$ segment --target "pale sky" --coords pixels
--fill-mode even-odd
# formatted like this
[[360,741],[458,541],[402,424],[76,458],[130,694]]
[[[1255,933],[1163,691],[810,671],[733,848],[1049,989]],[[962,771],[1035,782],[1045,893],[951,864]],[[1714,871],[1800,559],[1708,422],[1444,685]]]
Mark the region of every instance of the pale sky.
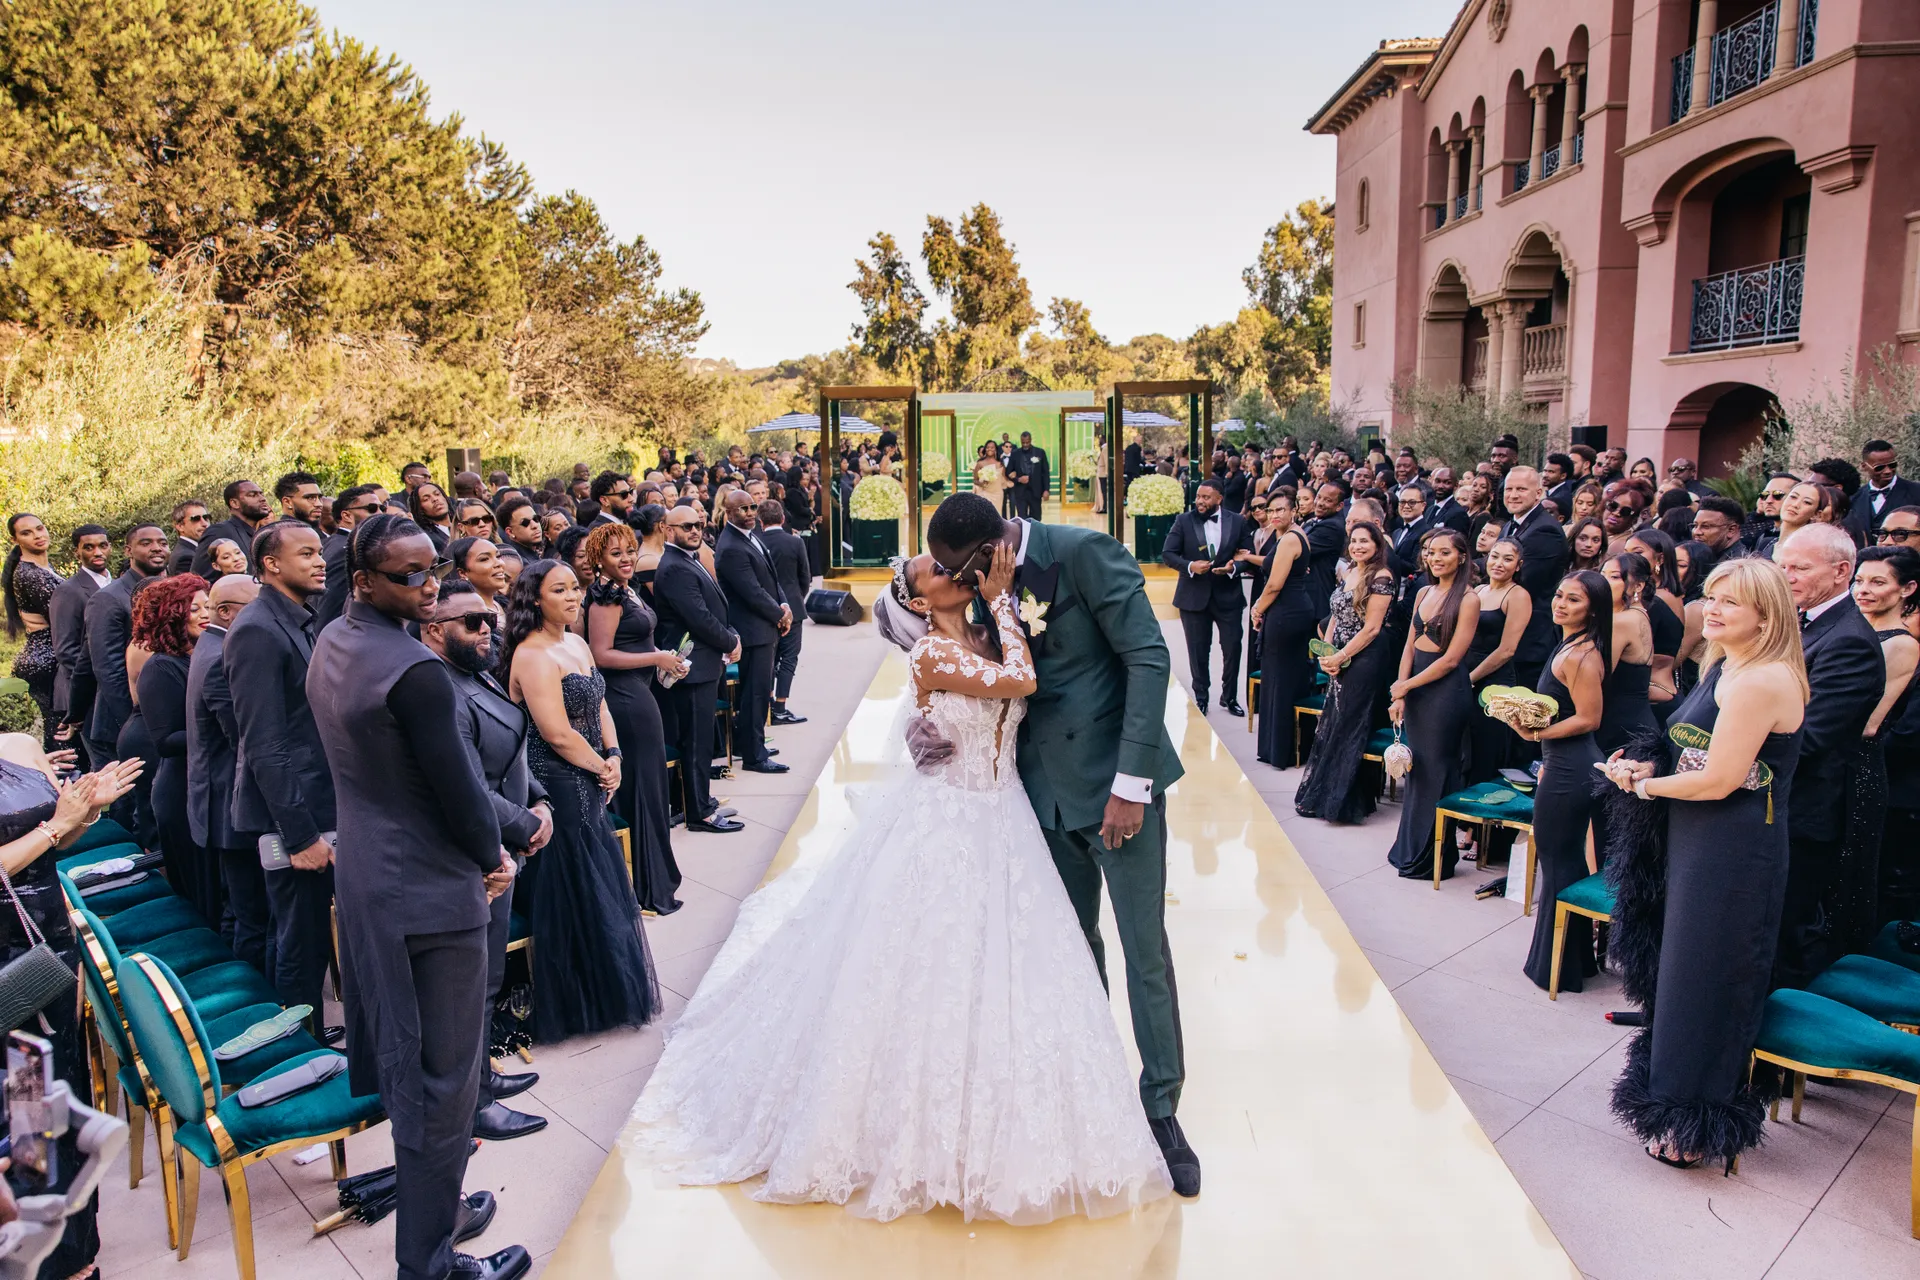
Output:
[[1179,337],[1232,316],[1246,300],[1238,273],[1254,259],[1263,231],[1302,199],[1331,195],[1334,142],[1305,134],[1302,125],[1382,38],[1443,35],[1458,0],[1024,0],[973,0],[936,7],[865,0],[742,0],[672,4],[594,0],[317,0],[322,21],[410,62],[431,88],[434,115],[459,114],[526,164],[542,193],[576,189],[595,200],[617,236],[644,235],[663,257],[668,282],[700,291],[711,327],[698,353],[751,367],[843,345],[860,312],[847,286],[872,234],[890,230],[915,260],[928,213],[955,216],[982,199],[1001,213],[1040,308],[1055,294],[1085,301],[1099,330],[1114,341],[1153,331]]

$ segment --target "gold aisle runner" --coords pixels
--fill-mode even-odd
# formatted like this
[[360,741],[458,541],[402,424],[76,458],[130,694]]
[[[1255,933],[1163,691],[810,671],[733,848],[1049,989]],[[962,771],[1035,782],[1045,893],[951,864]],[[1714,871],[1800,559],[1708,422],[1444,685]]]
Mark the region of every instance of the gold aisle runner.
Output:
[[[544,1274],[552,1280],[781,1277],[790,1280],[967,1280],[1285,1277],[1578,1278],[1579,1274],[1406,1019],[1260,796],[1178,687],[1170,685],[1166,718],[1188,774],[1169,794],[1169,934],[1177,970],[1188,1074],[1179,1116],[1204,1165],[1204,1194],[1193,1202],[1165,1198],[1128,1217],[1020,1228],[964,1221],[951,1210],[877,1225],[834,1207],[756,1204],[744,1188],[664,1187],[619,1141]],[[905,659],[888,656],[766,877],[834,847],[851,819],[845,788],[876,777],[905,687]],[[1117,1019],[1131,1051],[1117,935],[1106,920]]]

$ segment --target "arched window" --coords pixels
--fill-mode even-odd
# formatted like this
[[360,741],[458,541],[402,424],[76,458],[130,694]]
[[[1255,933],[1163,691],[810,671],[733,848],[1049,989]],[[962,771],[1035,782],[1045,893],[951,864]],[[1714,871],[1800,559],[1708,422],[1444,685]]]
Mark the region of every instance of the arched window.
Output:
[[1370,184],[1364,177],[1359,183],[1356,202],[1357,209],[1356,232],[1364,232],[1368,228],[1370,221]]

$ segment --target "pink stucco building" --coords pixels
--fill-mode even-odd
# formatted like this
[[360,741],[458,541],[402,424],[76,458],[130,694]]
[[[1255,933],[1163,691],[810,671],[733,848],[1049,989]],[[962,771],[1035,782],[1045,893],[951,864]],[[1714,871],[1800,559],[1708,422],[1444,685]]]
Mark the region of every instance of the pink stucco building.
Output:
[[1516,390],[1552,422],[1607,426],[1608,442],[1654,458],[1698,457],[1703,477],[1718,475],[1756,435],[1770,399],[1793,400],[1838,377],[1849,360],[1891,343],[1911,362],[1920,343],[1920,0],[1467,0],[1444,39],[1384,40],[1307,125],[1337,140],[1333,390],[1335,401],[1392,436],[1391,382],[1417,377],[1504,394]]

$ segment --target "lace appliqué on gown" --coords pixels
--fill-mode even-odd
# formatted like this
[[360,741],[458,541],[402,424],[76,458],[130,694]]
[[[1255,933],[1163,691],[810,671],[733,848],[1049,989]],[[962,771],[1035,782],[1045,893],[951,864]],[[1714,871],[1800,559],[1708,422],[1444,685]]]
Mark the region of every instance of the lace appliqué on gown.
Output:
[[797,867],[748,899],[732,934],[677,1026],[636,1110],[639,1148],[679,1183],[715,1185],[766,1176],[753,1198],[776,1203],[831,1202],[883,1221],[947,1204],[966,1215],[1029,1225],[1068,1215],[1121,1213],[1170,1189],[1166,1168],[1146,1123],[1107,997],[1014,765],[1023,701],[924,688],[923,673],[989,688],[1033,669],[1009,600],[994,608],[1007,658],[997,665],[947,639],[931,637],[914,646],[912,697],[956,748],[941,772],[904,775],[861,800],[844,844],[808,875]]

